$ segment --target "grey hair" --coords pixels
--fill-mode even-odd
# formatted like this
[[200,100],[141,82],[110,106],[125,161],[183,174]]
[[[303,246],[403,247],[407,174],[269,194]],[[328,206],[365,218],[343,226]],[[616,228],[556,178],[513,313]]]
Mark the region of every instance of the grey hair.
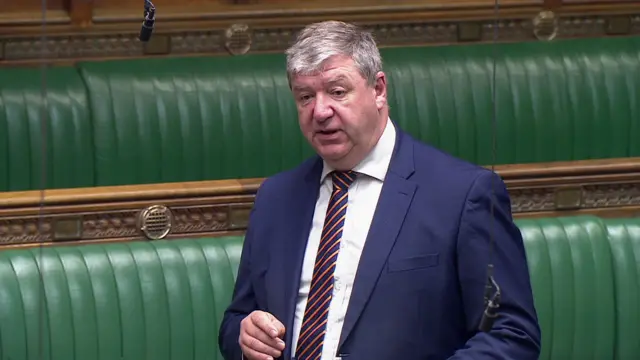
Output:
[[371,33],[367,32],[352,24],[338,21],[326,21],[312,24],[301,30],[292,46],[285,51],[287,58],[286,63],[287,75],[290,83],[293,76],[314,74],[322,70],[323,63],[330,58],[337,55],[350,57],[369,86],[373,86],[376,81],[376,74],[382,70],[382,60],[376,43]]

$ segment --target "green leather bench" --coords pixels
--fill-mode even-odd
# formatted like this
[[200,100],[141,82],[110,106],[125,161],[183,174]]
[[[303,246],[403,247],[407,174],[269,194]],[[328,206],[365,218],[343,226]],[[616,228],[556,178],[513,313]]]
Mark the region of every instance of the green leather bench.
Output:
[[170,241],[119,243],[55,247],[0,251],[0,360],[71,360],[117,359],[132,360],[150,359],[159,360],[222,359],[217,346],[218,328],[233,289],[242,245],[242,237]]
[[[124,359],[184,360],[221,359],[217,349],[217,330],[224,310],[230,299],[242,246],[242,237],[230,237],[65,246],[0,251],[0,358],[13,360]],[[640,344],[637,340],[640,332],[640,219],[618,219],[604,220],[590,216],[517,220],[524,237],[535,299],[543,335],[541,360],[636,360],[640,351]]]
[[[32,190],[46,188],[68,188],[94,186],[95,182],[94,162],[96,154],[93,142],[92,116],[88,100],[86,87],[76,68],[60,67],[46,71],[45,76],[38,69],[14,68],[0,69],[0,191]],[[43,113],[46,117],[46,122],[41,121]],[[44,94],[42,84],[47,84]]]
[[615,301],[614,306],[616,317],[615,331],[616,335],[615,340],[616,360],[639,358],[640,352],[639,330],[640,324],[640,217],[634,220],[626,219],[611,219],[606,221],[608,235],[611,248],[614,281],[613,288]]
[[[295,106],[287,85],[284,54],[253,54],[233,57],[152,59],[84,62],[71,67],[51,68],[47,73],[46,137],[41,133],[38,107],[41,82],[40,70],[0,69],[0,191],[39,189],[43,185],[48,188],[93,186],[264,177],[298,164],[312,152],[299,133]],[[492,57],[495,50],[497,62],[497,164],[540,162],[640,156],[640,36],[624,38],[587,39],[493,45],[489,44],[430,47],[388,48],[382,51],[389,84],[389,100],[392,118],[413,135],[467,160],[484,165],[492,164]],[[46,177],[41,174],[43,145],[46,149]]]
[[628,360],[637,359],[640,353],[640,342],[637,337],[640,332],[640,218],[602,219],[589,216],[537,219],[521,219],[516,221],[524,237],[535,300],[542,331],[543,342],[541,359],[597,359]]

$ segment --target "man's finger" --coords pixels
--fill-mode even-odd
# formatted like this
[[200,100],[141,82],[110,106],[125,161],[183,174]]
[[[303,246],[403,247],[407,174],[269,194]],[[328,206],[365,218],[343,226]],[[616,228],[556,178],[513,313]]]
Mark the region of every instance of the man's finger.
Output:
[[263,343],[267,345],[280,350],[284,350],[284,342],[280,338],[271,336],[271,335],[265,332],[260,328],[256,326],[248,326],[245,331],[249,337],[257,339]]
[[247,336],[242,337],[240,342],[244,347],[244,352],[248,354],[245,355],[257,356],[260,358],[265,358],[265,354],[266,355],[276,358],[281,356],[281,351],[260,341],[260,339],[252,337],[247,334]]
[[272,319],[276,319],[272,315],[262,312],[264,313],[256,313],[252,316],[252,320],[253,324],[270,336],[274,338],[278,336],[278,329],[273,325]]
[[273,316],[271,316],[271,321],[272,327],[273,325],[277,332],[277,337],[282,338],[285,334],[285,327],[278,319]]

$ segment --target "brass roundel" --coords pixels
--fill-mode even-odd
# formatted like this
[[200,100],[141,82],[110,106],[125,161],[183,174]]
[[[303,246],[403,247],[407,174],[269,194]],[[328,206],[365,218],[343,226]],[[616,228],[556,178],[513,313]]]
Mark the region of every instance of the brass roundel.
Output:
[[225,47],[231,54],[236,55],[241,55],[246,53],[250,50],[252,41],[251,32],[249,26],[246,24],[232,24],[225,32]]
[[138,220],[138,226],[140,230],[148,239],[153,240],[161,239],[167,236],[171,230],[173,219],[170,209],[162,205],[153,205],[142,210],[139,215]]
[[540,40],[544,40],[548,41],[552,40],[557,36],[558,30],[558,20],[554,12],[550,11],[541,11],[533,20],[533,31],[535,36]]

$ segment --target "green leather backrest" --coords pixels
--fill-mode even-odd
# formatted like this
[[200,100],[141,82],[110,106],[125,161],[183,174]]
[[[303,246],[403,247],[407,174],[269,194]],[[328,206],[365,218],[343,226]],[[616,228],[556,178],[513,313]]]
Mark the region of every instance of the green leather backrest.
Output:
[[485,44],[460,46],[420,47],[384,51],[386,70],[389,75],[391,115],[410,133],[456,155],[481,165],[493,164],[492,90],[493,60],[495,56],[496,104],[496,163],[503,164],[560,161],[640,156],[640,36],[635,38],[560,40],[549,42],[531,42],[503,44],[494,46]]
[[99,244],[0,251],[0,358],[13,360],[128,359],[178,360],[193,359],[222,360],[217,345],[218,328],[224,311],[231,298],[242,245],[242,237],[225,237],[213,239],[207,239]]
[[640,218],[634,219],[609,219],[605,220],[613,259],[614,286],[616,317],[616,356],[613,360],[635,359],[640,357],[640,235]]
[[96,131],[95,145],[100,151],[100,157],[96,159],[97,186],[122,184],[260,177],[294,166],[311,154],[311,150],[299,133],[295,105],[292,101],[284,70],[284,61],[281,55],[259,55],[233,58],[194,58],[152,59],[141,61],[115,61],[80,63],[79,68],[88,88],[93,120]]
[[[494,51],[496,58],[497,126],[495,163],[521,163],[635,156],[640,156],[640,38],[632,37],[491,45],[487,44],[458,46],[390,48],[382,50],[388,80],[391,117],[413,135],[465,159],[482,165],[494,163],[492,152],[492,62]],[[79,68],[88,87],[96,133],[95,146],[102,151],[96,163],[98,185],[268,176],[295,165],[312,153],[299,133],[296,110],[286,80],[284,54],[255,54],[235,57],[152,59],[80,63]]]
[[[610,250],[608,246],[606,229],[600,219],[588,216],[539,219],[524,219],[516,221],[524,238],[536,306],[542,331],[542,353],[539,360],[557,360],[614,359],[616,332],[616,309],[613,295],[614,280]],[[631,360],[635,357],[621,357],[620,360]],[[640,324],[635,327],[640,330]]]
[[95,185],[93,166],[94,160],[93,131],[85,86],[76,69],[72,67],[59,67],[48,69],[44,72],[37,68],[0,68],[0,191],[14,191],[50,188],[66,188]]

